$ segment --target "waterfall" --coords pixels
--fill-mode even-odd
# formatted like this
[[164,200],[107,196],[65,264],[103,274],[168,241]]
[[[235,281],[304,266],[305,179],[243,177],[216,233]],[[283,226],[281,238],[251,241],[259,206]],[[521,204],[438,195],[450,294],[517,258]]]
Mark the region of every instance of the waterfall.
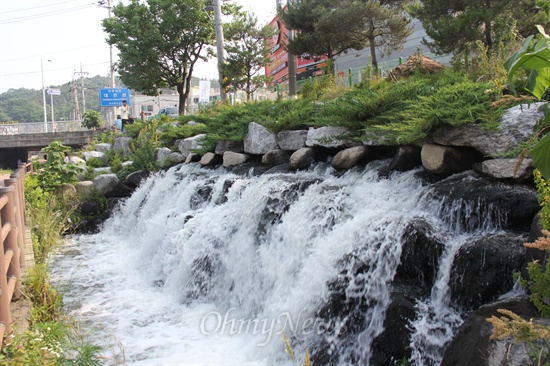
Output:
[[[105,337],[104,356],[115,364],[123,362],[134,365],[279,365],[292,364],[282,339],[282,330],[289,337],[300,365],[306,348],[337,365],[369,365],[374,340],[382,331],[393,279],[400,261],[403,235],[411,221],[421,218],[439,228],[445,243],[445,250],[431,297],[417,303],[418,315],[412,325],[413,365],[438,364],[445,345],[462,321],[459,313],[450,307],[446,285],[454,253],[469,236],[492,228],[482,227],[470,234],[441,217],[441,203],[428,199],[430,187],[417,176],[417,171],[387,174],[383,171],[386,161],[379,161],[338,176],[331,167],[321,164],[307,171],[293,174],[266,174],[256,177],[237,176],[222,169],[208,170],[193,164],[183,165],[152,176],[118,207],[98,234],[73,236],[50,259],[51,277],[62,293],[67,309],[83,323],[95,343]],[[336,289],[348,300],[334,308]]]

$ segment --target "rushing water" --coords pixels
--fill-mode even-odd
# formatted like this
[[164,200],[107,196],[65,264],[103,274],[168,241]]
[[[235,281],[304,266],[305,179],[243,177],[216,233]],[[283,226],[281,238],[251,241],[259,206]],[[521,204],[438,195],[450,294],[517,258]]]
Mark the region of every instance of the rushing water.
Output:
[[[390,286],[400,260],[403,231],[411,221],[420,218],[438,227],[446,247],[432,296],[417,303],[418,316],[412,325],[413,365],[438,365],[445,346],[463,320],[449,305],[447,282],[454,253],[473,233],[460,232],[452,223],[441,219],[440,205],[426,198],[429,188],[413,172],[380,174],[381,161],[360,170],[353,170],[336,177],[332,168],[321,165],[309,171],[292,174],[268,174],[257,177],[242,177],[219,170],[205,170],[196,165],[184,165],[148,179],[135,193],[120,206],[98,234],[74,236],[51,259],[52,278],[63,294],[66,307],[81,320],[83,329],[90,329],[90,337],[96,344],[102,339],[107,364],[156,365],[275,365],[293,364],[282,340],[281,329],[289,336],[299,365],[307,348],[324,341],[328,353],[337,352],[338,364],[368,365],[373,339],[382,332],[385,312],[390,300]],[[351,338],[345,336],[351,321],[343,314],[330,319],[318,315],[330,296],[329,282],[358,263],[369,268],[344,286],[346,295],[369,304]]]

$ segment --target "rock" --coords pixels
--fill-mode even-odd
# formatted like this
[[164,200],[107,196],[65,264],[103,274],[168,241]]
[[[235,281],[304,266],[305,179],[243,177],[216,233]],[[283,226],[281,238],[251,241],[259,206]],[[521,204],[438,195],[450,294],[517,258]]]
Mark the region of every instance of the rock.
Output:
[[157,150],[157,154],[156,163],[159,167],[163,167],[167,165],[167,161],[169,156],[172,152],[169,148],[166,147],[162,147]]
[[388,168],[390,170],[403,171],[407,171],[412,169],[422,164],[421,155],[421,148],[417,146],[399,146]]
[[471,231],[488,225],[505,228],[525,231],[529,230],[532,220],[539,211],[539,206],[536,191],[532,186],[493,181],[471,171],[454,175],[434,184],[432,192],[439,200],[443,200],[443,206],[441,210],[442,217],[454,221],[452,224]]
[[131,189],[119,181],[119,180],[115,174],[105,174],[97,177],[93,180],[94,187],[98,193],[104,196],[109,198],[116,197],[128,197],[131,193]]
[[275,138],[275,135],[263,126],[255,122],[251,122],[248,126],[248,132],[244,139],[244,152],[248,154],[265,154],[268,152],[279,148]]
[[267,170],[264,174],[283,174],[290,173],[290,163],[286,163],[280,165],[274,166]]
[[478,164],[474,165],[474,170],[480,173],[496,179],[508,179],[521,182],[528,181],[532,181],[534,168],[532,164],[534,162],[530,159],[523,159],[518,167],[519,159],[490,159]]
[[137,188],[142,182],[148,178],[151,174],[149,171],[145,170],[139,170],[134,172],[133,172],[128,175],[125,180],[126,185],[127,185],[132,188]]
[[467,309],[473,309],[496,300],[500,296],[511,290],[514,283],[513,273],[521,269],[525,260],[525,248],[523,244],[527,238],[526,234],[511,234],[504,234],[488,235],[473,242],[467,243],[460,248],[455,256],[451,272],[450,287],[451,299],[460,306]]
[[177,164],[181,163],[185,161],[185,159],[181,153],[177,152],[173,152],[169,154],[167,161],[171,164]]
[[81,181],[77,183],[76,183],[75,187],[77,192],[84,195],[92,193],[94,190],[94,185],[92,181]]
[[101,152],[105,153],[112,150],[112,145],[108,143],[99,143],[95,145],[95,150]]
[[85,160],[80,158],[76,156],[73,156],[69,158],[69,164],[82,165],[85,167],[86,166],[86,162]]
[[451,147],[432,144],[423,144],[421,152],[421,159],[424,169],[430,174],[448,175],[461,172],[470,169],[476,161],[476,156],[473,150],[461,149]]
[[195,162],[199,162],[201,159],[201,155],[196,153],[189,153],[189,154],[185,160],[186,165],[187,164]]
[[237,142],[226,140],[220,140],[217,144],[215,149],[215,153],[219,155],[223,155],[226,151],[230,151],[238,153],[240,153],[244,152],[244,145],[242,141]]
[[290,160],[290,169],[293,170],[307,169],[311,165],[314,160],[315,156],[315,151],[312,147],[303,148],[298,150],[291,155]]
[[76,195],[77,192],[76,187],[69,183],[63,183],[61,187],[61,192],[64,197],[71,197],[75,195]]
[[[494,359],[495,351],[490,349],[493,344],[501,343],[501,340],[489,340],[492,333],[492,325],[485,319],[495,316],[502,316],[496,309],[507,309],[528,320],[537,316],[536,310],[525,296],[520,298],[513,298],[482,307],[471,313],[465,320],[446,350],[440,366],[476,366],[499,365],[513,365],[509,363],[497,362],[489,363],[489,359]],[[502,350],[501,356],[505,356],[506,350]],[[531,363],[523,363],[514,365],[528,365]],[[522,344],[516,344],[521,348]]]
[[247,154],[235,153],[230,151],[226,151],[223,155],[223,166],[225,167],[229,167],[245,163],[247,161],[251,158]]
[[414,286],[421,289],[425,296],[429,294],[434,283],[439,269],[439,263],[445,247],[444,243],[437,237],[435,229],[425,220],[419,218],[408,225],[402,238],[402,250],[400,258],[400,263],[396,271],[394,279],[394,283],[400,283]]
[[361,145],[361,143],[355,142],[347,138],[353,136],[353,134],[347,127],[335,127],[327,126],[325,127],[308,129],[306,144],[307,147],[319,146],[329,148],[343,148]]
[[265,154],[262,158],[262,163],[264,164],[273,166],[278,165],[284,164],[289,162],[290,156],[288,152],[284,150],[272,150]]
[[106,161],[106,154],[102,152],[96,151],[86,151],[82,153],[82,154],[87,163],[91,158],[96,158],[102,162],[103,163],[107,162]]
[[388,77],[392,79],[399,79],[405,77],[411,76],[415,72],[427,72],[430,74],[434,74],[443,70],[445,66],[439,62],[423,55],[411,55],[407,60],[407,61],[393,69]]
[[200,160],[200,164],[204,166],[214,166],[219,164],[223,161],[222,156],[211,152],[207,152]]
[[202,141],[206,135],[204,134],[201,134],[181,140],[178,144],[178,148],[181,153],[186,159],[190,153],[195,152],[192,150],[198,150],[202,148]]
[[539,107],[545,103],[533,103],[529,105],[520,105],[510,108],[503,116],[501,124],[497,130],[489,130],[483,129],[479,124],[468,124],[456,127],[452,126],[443,126],[437,129],[433,135],[433,142],[438,144],[452,146],[466,146],[474,148],[485,156],[495,156],[512,150],[517,147],[520,143],[527,141],[533,134],[533,129],[538,120],[543,116],[543,112],[539,112]]
[[234,174],[246,177],[252,177],[261,175],[265,173],[269,168],[261,163],[260,161],[255,160],[251,161],[248,161],[244,163],[227,168]]
[[338,170],[344,170],[349,169],[357,165],[361,164],[366,163],[369,150],[368,146],[356,146],[339,151],[333,158],[331,162],[332,167]]
[[291,151],[295,151],[302,148],[306,147],[306,143],[308,132],[307,130],[287,130],[279,132],[276,136],[276,140],[280,148],[281,149]]
[[129,167],[133,165],[133,161],[123,161],[125,162],[121,162],[123,163],[121,164],[123,168]]
[[129,137],[115,137],[115,140],[113,145],[113,149],[115,153],[119,152],[123,152],[123,157],[128,157],[132,154],[131,153],[129,145],[131,138]]

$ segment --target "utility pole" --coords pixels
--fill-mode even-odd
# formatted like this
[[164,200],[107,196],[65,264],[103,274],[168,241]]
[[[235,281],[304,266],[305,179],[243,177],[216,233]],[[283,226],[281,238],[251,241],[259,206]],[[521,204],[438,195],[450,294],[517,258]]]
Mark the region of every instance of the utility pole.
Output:
[[78,103],[77,89],[76,84],[74,79],[74,75],[73,73],[72,80],[72,87],[73,95],[75,106],[75,114],[74,119],[76,120],[80,120],[79,101]]
[[[295,56],[289,52],[288,55],[288,64],[289,86],[289,98],[295,98],[297,94],[296,75],[296,69]],[[289,42],[293,40],[294,32],[290,27],[288,30],[288,36]],[[293,5],[295,1],[291,0],[288,0],[289,5]]]
[[83,105],[83,114],[86,113],[85,93],[84,81],[84,77],[83,76],[88,74],[88,72],[83,72],[82,69],[82,62],[80,65],[80,72],[76,72],[75,70],[74,74],[79,74],[80,76],[82,97]]
[[219,73],[220,93],[220,97],[222,101],[227,101],[227,96],[222,85],[224,76],[222,71],[222,67],[225,61],[225,51],[223,46],[224,40],[222,21],[221,17],[222,17],[220,0],[213,0],[214,19],[215,25],[216,42],[217,48],[218,69]]

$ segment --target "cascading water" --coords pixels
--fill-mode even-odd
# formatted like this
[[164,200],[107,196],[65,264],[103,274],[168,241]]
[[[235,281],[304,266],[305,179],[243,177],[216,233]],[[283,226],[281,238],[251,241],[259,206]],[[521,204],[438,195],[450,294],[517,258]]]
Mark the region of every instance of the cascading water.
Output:
[[[452,255],[469,234],[457,229],[455,223],[439,218],[441,205],[427,198],[428,187],[413,172],[381,174],[381,168],[386,162],[374,162],[362,170],[352,170],[338,177],[330,167],[320,165],[310,171],[291,174],[267,174],[257,177],[242,177],[220,170],[205,170],[196,165],[184,165],[150,178],[120,206],[98,234],[74,236],[51,259],[51,276],[63,294],[66,306],[91,330],[91,338],[108,336],[103,355],[114,362],[141,365],[277,365],[292,364],[282,340],[281,329],[289,337],[299,360],[303,359],[305,346],[320,360],[339,365],[369,365],[373,341],[382,331],[393,279],[400,261],[403,237],[411,221],[421,218],[440,229],[446,248],[431,297],[417,304],[418,315],[412,326],[413,364],[439,364],[445,345],[462,321],[459,314],[450,308],[446,286]],[[347,302],[337,311],[334,305],[334,287],[340,289]]]

